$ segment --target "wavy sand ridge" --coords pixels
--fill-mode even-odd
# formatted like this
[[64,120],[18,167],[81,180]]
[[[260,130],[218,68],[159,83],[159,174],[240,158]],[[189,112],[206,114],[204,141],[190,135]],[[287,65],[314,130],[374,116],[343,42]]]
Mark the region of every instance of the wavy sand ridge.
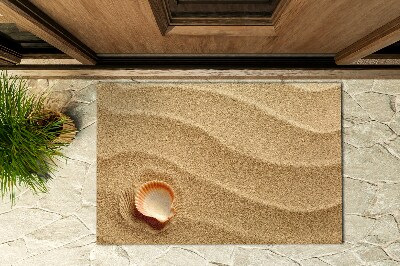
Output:
[[257,103],[258,105],[273,111],[284,119],[289,120],[296,121],[298,125],[304,125],[318,132],[330,132],[339,130],[341,126],[341,120],[340,116],[341,102],[334,100],[340,97],[340,85],[336,83],[329,83],[313,84],[311,87],[309,83],[287,83],[285,84],[263,84],[260,86],[248,86],[244,87],[237,84],[231,86],[227,89],[222,89],[223,93],[234,95],[238,97],[244,98],[248,101]]
[[[279,90],[270,84],[190,84],[140,85],[104,85],[98,91],[99,102],[98,109],[99,120],[98,131],[98,220],[99,240],[106,243],[304,243],[318,243],[339,242],[341,238],[340,87],[336,84],[319,85],[317,89],[304,89],[300,86],[280,84]],[[166,181],[174,187],[177,194],[178,214],[171,224],[161,231],[156,231],[129,215],[131,197],[129,193],[141,184],[154,178]],[[327,121],[333,112],[333,118],[327,123],[308,121],[313,117],[319,117],[318,112]],[[306,112],[304,105],[309,103],[316,108]],[[282,102],[288,98],[293,102],[290,106]]]
[[[314,89],[305,89],[309,87],[309,83],[302,84],[292,83],[280,84],[282,83],[268,83],[246,84],[240,83],[216,84],[191,84],[189,88],[186,84],[135,84],[135,90],[128,86],[116,84],[115,97],[119,98],[123,95],[130,95],[139,99],[133,104],[139,108],[144,105],[150,107],[155,104],[158,107],[164,108],[173,107],[161,103],[172,102],[174,106],[187,106],[184,110],[194,112],[196,108],[195,104],[200,100],[198,96],[204,96],[207,92],[230,97],[236,100],[255,105],[259,108],[265,110],[272,115],[279,116],[280,119],[290,121],[311,130],[318,132],[330,132],[340,130],[340,110],[341,106],[340,102],[336,101],[340,95],[340,84],[335,83],[313,84]],[[132,104],[128,97],[119,102],[120,107],[126,104]],[[210,95],[200,104],[210,104]],[[189,97],[189,101],[181,101],[182,98],[174,97],[178,94],[181,97]],[[106,103],[111,103],[112,98],[105,99]],[[180,112],[176,108],[172,108],[173,113]],[[152,96],[157,94],[157,98]],[[119,106],[109,105],[115,107]]]
[[[107,104],[107,111],[123,113],[141,111],[150,114],[155,114],[183,121],[202,128],[210,135],[217,138],[222,142],[243,152],[263,159],[270,162],[298,165],[310,164],[325,165],[335,163],[340,163],[340,126],[333,131],[325,133],[304,125],[298,127],[299,123],[289,120],[283,120],[272,112],[267,112],[266,108],[261,109],[245,100],[239,100],[229,95],[196,89],[168,87],[154,87],[131,90],[125,89],[124,93],[117,89],[113,97],[120,99],[118,105]],[[130,102],[129,99],[136,99]]]
[[131,115],[114,114],[108,111],[108,121],[102,124],[113,130],[111,134],[119,135],[118,145],[114,142],[104,143],[103,146],[109,155],[127,151],[140,151],[166,158],[192,173],[243,191],[243,192],[269,201],[270,204],[277,205],[284,204],[288,208],[306,210],[319,208],[326,205],[330,206],[340,201],[341,193],[334,190],[335,186],[340,184],[340,179],[336,180],[334,186],[329,182],[332,176],[337,176],[341,172],[340,163],[326,166],[305,166],[277,165],[263,161],[255,157],[248,156],[229,148],[217,141],[205,132],[193,126],[171,119],[132,112]]
[[[148,243],[149,239],[155,243],[184,243],[188,244],[201,243],[296,243],[298,238],[305,234],[305,238],[301,242],[308,243],[315,242],[324,243],[329,242],[330,237],[340,238],[340,233],[333,233],[336,227],[340,227],[340,220],[336,223],[331,222],[341,211],[341,204],[310,212],[292,211],[268,205],[250,197],[245,197],[228,189],[181,170],[174,165],[162,159],[143,153],[120,153],[108,159],[99,159],[105,172],[99,171],[99,175],[116,176],[122,176],[126,184],[122,186],[118,180],[111,178],[107,180],[107,187],[102,187],[103,191],[99,190],[99,194],[104,193],[110,193],[111,201],[105,202],[100,201],[106,208],[99,207],[102,211],[108,210],[107,216],[113,217],[109,222],[115,227],[115,223],[119,225],[128,238],[136,243]],[[132,196],[135,190],[143,183],[154,179],[166,181],[175,188],[177,216],[162,230],[158,232],[132,216]],[[115,236],[104,233],[105,238]],[[321,230],[316,236],[312,231]],[[114,189],[116,185],[120,187],[121,191]],[[279,231],[284,233],[274,234]],[[301,224],[295,224],[300,220]]]

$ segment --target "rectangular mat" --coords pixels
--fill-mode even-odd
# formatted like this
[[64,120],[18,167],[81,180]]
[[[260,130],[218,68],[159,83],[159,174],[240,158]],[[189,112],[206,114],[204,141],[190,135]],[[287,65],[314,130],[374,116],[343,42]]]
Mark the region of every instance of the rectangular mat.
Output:
[[[284,243],[342,243],[341,90],[341,85],[337,83],[119,83],[105,83],[97,86],[98,108],[97,241],[104,244],[261,244]],[[157,187],[151,191],[152,195],[143,194],[145,204],[135,205],[135,196],[144,184],[152,181],[166,183],[166,187]],[[164,191],[170,187],[172,192]]]

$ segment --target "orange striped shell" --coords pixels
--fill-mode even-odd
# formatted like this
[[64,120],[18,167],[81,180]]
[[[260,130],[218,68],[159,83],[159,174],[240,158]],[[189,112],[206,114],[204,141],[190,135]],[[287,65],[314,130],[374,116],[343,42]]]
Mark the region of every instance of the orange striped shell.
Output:
[[140,187],[135,196],[135,207],[142,215],[153,218],[161,223],[165,223],[173,217],[175,213],[173,206],[173,204],[175,197],[173,189],[166,183],[162,181],[151,181],[145,183]]

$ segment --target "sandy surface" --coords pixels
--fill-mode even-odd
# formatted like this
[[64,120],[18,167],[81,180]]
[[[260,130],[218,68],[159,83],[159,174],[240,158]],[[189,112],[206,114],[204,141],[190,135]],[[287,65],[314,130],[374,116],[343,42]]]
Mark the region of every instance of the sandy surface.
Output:
[[[98,87],[98,127],[97,238],[99,243],[138,244],[153,244],[286,243],[340,243],[342,239],[342,201],[340,107],[340,84],[259,84],[103,84]],[[163,230],[156,230],[132,215],[133,195],[138,186],[150,180],[162,180],[167,182],[175,189],[177,214]]]

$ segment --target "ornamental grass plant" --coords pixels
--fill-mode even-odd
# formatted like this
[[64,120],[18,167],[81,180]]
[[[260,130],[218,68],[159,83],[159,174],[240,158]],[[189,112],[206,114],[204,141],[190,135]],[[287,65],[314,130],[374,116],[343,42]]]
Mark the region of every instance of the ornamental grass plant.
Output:
[[64,116],[49,116],[44,107],[45,99],[44,95],[36,96],[29,93],[28,88],[27,81],[17,76],[10,76],[5,72],[1,72],[0,77],[0,191],[2,199],[8,194],[13,205],[15,202],[16,189],[29,188],[33,193],[43,192],[47,192],[47,182],[52,178],[55,167],[55,159],[62,158],[61,148],[68,144],[61,141],[57,141],[61,134],[71,133],[71,129],[64,130],[63,125],[68,118]]

